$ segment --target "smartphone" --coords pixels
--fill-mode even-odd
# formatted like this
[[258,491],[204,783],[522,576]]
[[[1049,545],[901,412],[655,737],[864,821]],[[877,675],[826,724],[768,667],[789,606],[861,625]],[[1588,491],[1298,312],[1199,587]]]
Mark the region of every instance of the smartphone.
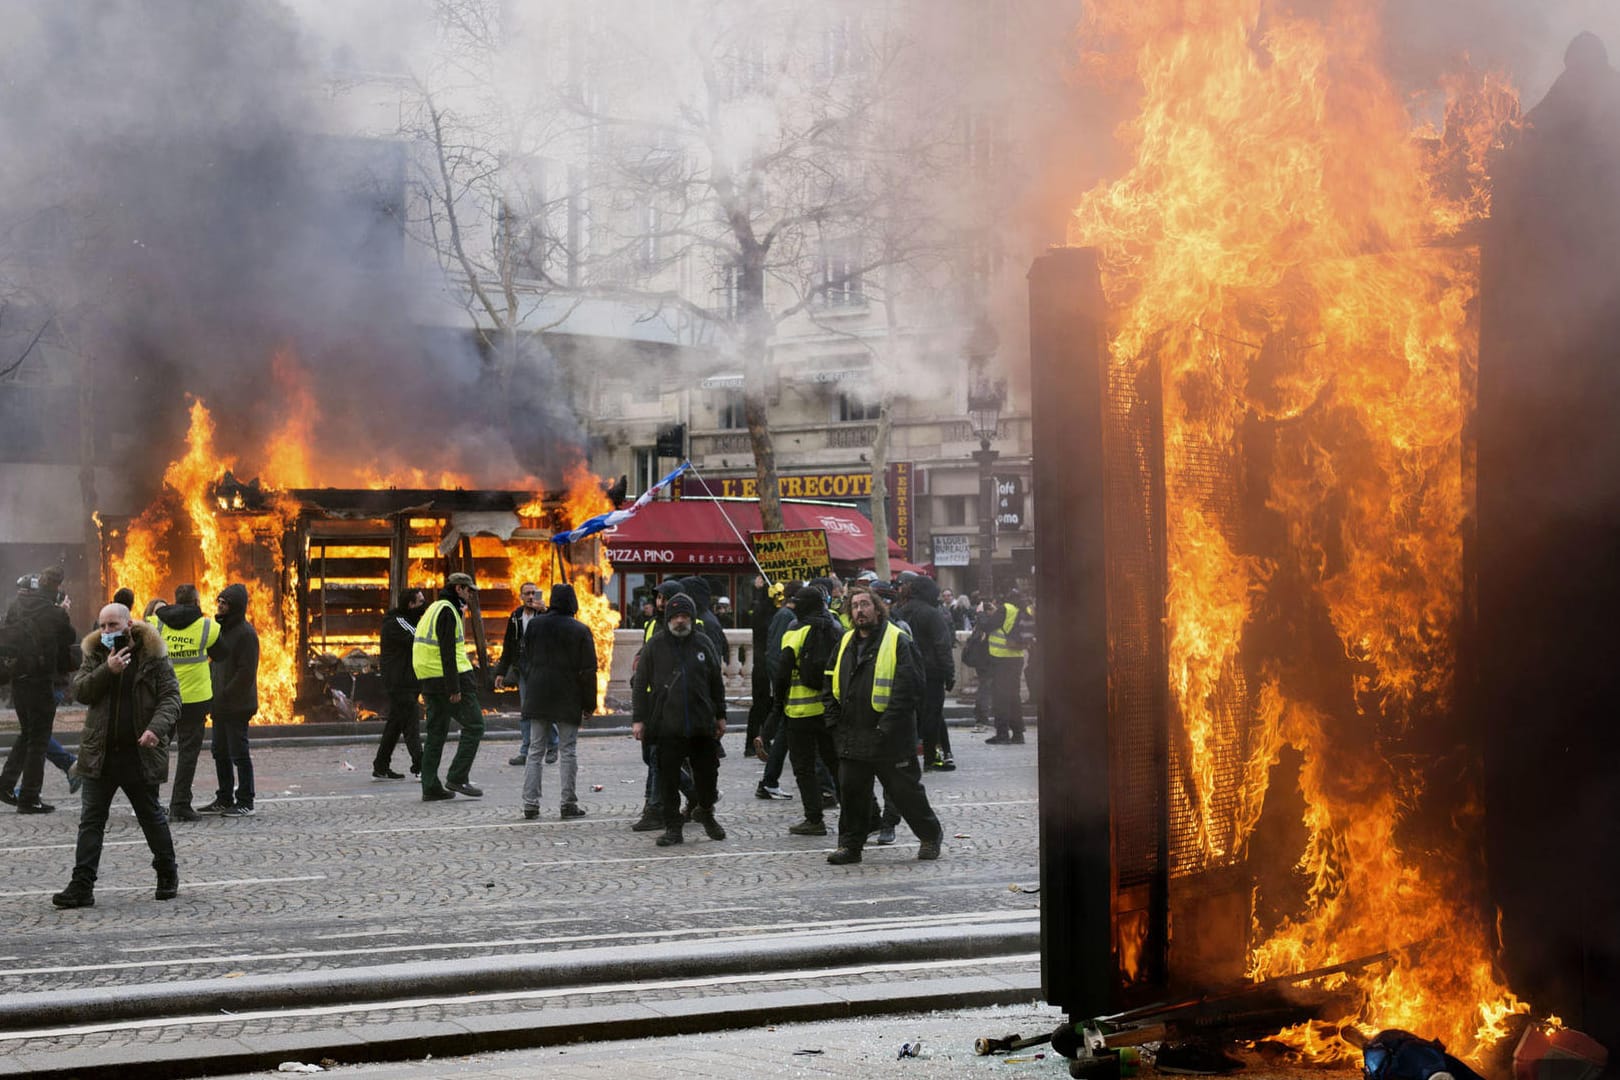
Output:
[[130,646],[131,642],[130,635],[127,633],[120,633],[114,637],[111,649],[112,652],[118,652]]

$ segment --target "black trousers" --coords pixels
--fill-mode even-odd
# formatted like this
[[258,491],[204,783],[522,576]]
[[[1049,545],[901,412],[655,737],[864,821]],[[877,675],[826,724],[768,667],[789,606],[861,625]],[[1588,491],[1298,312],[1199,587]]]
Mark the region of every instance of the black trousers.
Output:
[[135,751],[108,753],[99,778],[84,777],[81,792],[81,815],[78,830],[73,881],[92,888],[96,880],[110,806],[117,792],[122,789],[131,804],[152,854],[152,866],[161,874],[174,872],[176,865],[173,843],[167,818],[158,800],[158,786],[145,780]]
[[914,754],[896,762],[875,762],[841,759],[839,772],[842,806],[838,828],[839,847],[860,851],[872,826],[873,780],[877,779],[900,817],[919,838],[926,842],[939,842],[943,836],[943,829],[928,801],[921,779],[920,767]]
[[805,718],[788,718],[784,723],[788,758],[801,799],[806,821],[823,822],[823,793],[816,765],[821,762],[832,776],[838,776],[839,762],[831,734],[827,729],[821,716]]
[[206,701],[183,703],[175,736],[178,753],[169,803],[171,811],[175,808],[191,808],[193,800],[193,782],[204,739],[204,733],[212,703],[211,699]]
[[751,700],[744,746],[745,754],[753,754],[754,739],[760,735],[773,707],[770,681],[762,656],[756,655],[751,680]]
[[381,772],[389,768],[393,752],[402,736],[413,768],[420,768],[423,751],[420,734],[420,715],[419,692],[413,689],[388,692],[388,715],[374,762],[374,771]]
[[716,801],[719,758],[719,739],[704,736],[682,737],[661,737],[655,739],[654,746],[658,767],[659,802],[666,828],[679,829],[682,823],[681,805],[679,795],[682,764],[689,762],[695,788],[695,809],[702,811],[712,811]]
[[923,755],[925,763],[931,763],[943,756],[949,756],[951,752],[949,738],[943,715],[945,691],[944,676],[926,676],[918,714],[919,735],[923,744]]
[[0,772],[0,789],[8,794],[17,787],[20,803],[38,802],[42,786],[46,749],[50,742],[57,708],[51,679],[47,676],[29,675],[14,679],[11,686],[13,705],[18,717],[19,733]]
[[1024,734],[1025,728],[1022,712],[1022,674],[1024,661],[1022,657],[992,659],[993,681],[992,693],[996,735],[1006,737],[1009,733]]

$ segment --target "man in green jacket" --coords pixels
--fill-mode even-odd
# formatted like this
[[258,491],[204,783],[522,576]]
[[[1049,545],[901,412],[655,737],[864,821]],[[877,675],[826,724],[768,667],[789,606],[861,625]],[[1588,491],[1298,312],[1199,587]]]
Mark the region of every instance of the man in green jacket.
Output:
[[129,610],[119,603],[102,608],[96,629],[83,640],[83,662],[69,685],[74,700],[88,706],[75,770],[82,779],[81,810],[72,880],[68,887],[51,898],[57,908],[93,907],[94,890],[110,803],[121,788],[132,806],[150,849],[157,875],[156,900],[174,899],[178,891],[178,875],[170,827],[158,797],[158,788],[168,777],[168,744],[181,713],[181,691],[161,635],[146,622],[132,622]]

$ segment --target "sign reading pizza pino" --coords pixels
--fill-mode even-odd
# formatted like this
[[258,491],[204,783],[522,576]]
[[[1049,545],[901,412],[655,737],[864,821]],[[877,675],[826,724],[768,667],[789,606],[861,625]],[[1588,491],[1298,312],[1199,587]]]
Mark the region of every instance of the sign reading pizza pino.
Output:
[[750,542],[759,566],[771,581],[788,580],[806,580],[820,576],[830,576],[832,569],[825,529],[820,529],[754,532],[750,534]]

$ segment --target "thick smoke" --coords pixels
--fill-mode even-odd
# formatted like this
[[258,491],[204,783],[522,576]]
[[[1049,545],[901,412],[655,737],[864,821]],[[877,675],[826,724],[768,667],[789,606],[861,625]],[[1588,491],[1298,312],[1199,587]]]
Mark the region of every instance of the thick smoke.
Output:
[[[558,459],[578,443],[577,427],[556,409],[513,411],[489,380],[462,313],[444,304],[442,283],[408,271],[401,226],[407,163],[400,145],[320,134],[335,128],[308,36],[289,10],[268,0],[200,6],[176,0],[115,0],[67,5],[41,1],[9,5],[1,60],[9,77],[0,110],[0,156],[6,163],[0,214],[6,250],[0,252],[14,327],[50,320],[57,363],[89,356],[96,401],[99,453],[151,482],[175,450],[188,394],[205,399],[221,425],[220,448],[255,469],[268,434],[316,403],[309,462],[374,463],[382,473],[406,467],[461,472],[493,487],[531,473],[555,479]],[[545,365],[525,371],[525,404],[550,401]]]

